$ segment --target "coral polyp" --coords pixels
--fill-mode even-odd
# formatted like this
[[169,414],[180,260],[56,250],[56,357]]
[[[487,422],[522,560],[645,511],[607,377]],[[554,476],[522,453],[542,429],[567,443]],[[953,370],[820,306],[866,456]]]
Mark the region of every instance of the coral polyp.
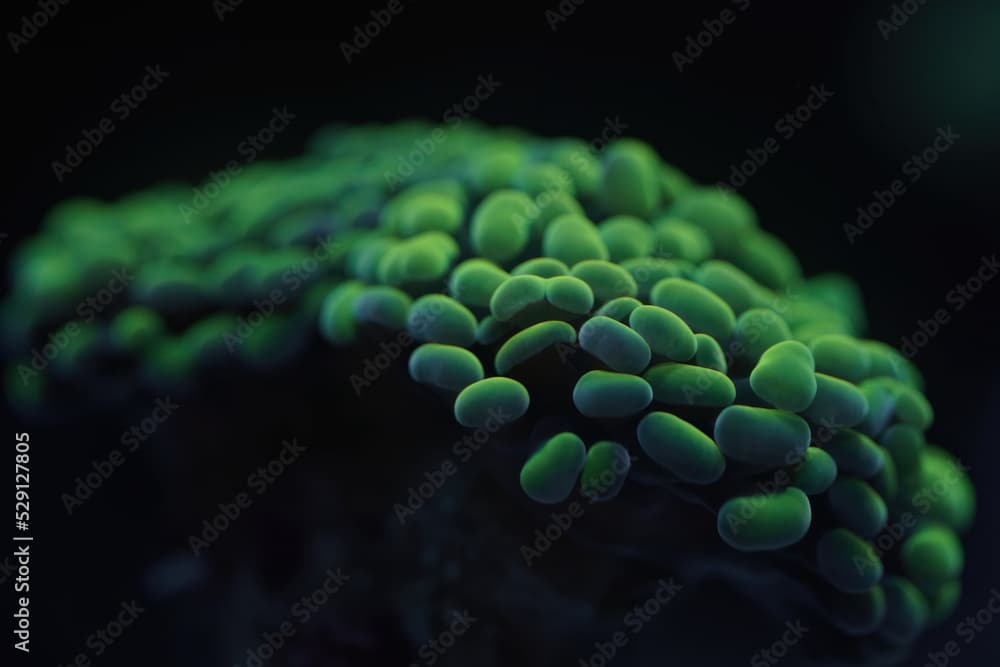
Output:
[[[18,247],[13,260],[7,321],[8,395],[24,410],[36,409],[48,395],[104,367],[132,375],[154,391],[185,390],[207,369],[268,369],[288,363],[315,337],[342,349],[370,340],[395,346],[415,383],[451,401],[451,417],[468,429],[528,424],[531,435],[520,443],[520,488],[533,502],[558,505],[577,494],[605,504],[630,491],[638,465],[654,470],[663,490],[712,508],[719,544],[748,559],[766,552],[794,553],[823,584],[823,614],[842,633],[896,645],[911,643],[927,625],[947,618],[957,603],[963,565],[962,538],[975,512],[974,490],[960,463],[932,440],[933,415],[919,370],[892,346],[865,338],[866,319],[860,291],[848,277],[836,274],[807,276],[793,251],[761,226],[755,210],[737,193],[696,183],[641,141],[621,138],[599,152],[581,140],[539,138],[514,129],[491,129],[470,123],[440,128],[414,122],[388,126],[334,127],[319,133],[305,157],[283,163],[249,165],[222,187],[160,187],[112,202],[68,201],[51,212],[40,233]],[[421,150],[431,133],[447,138]],[[111,271],[124,276],[111,290]]]

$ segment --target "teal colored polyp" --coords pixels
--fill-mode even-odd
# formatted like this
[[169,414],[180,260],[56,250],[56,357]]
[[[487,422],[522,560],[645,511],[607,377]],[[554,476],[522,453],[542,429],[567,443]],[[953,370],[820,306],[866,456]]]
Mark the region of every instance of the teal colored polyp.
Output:
[[601,361],[613,370],[625,373],[638,374],[645,370],[651,360],[651,353],[648,344],[637,332],[618,321],[604,316],[599,316],[590,319],[580,327],[579,338],[581,348]]
[[527,412],[530,402],[528,391],[523,385],[513,379],[502,377],[492,377],[478,381],[465,387],[457,397],[454,406],[454,414],[459,423],[469,428],[478,428],[492,426],[499,427],[518,419]]
[[712,439],[694,426],[673,414],[662,412],[650,412],[639,424],[637,430],[637,438],[642,449],[652,460],[683,481],[699,485],[710,484],[718,480],[725,473],[726,462],[718,447]]
[[750,552],[776,550],[796,544],[805,536],[811,524],[812,516],[810,501],[802,491],[794,487],[774,493],[732,498],[723,504],[717,515],[717,531],[724,541],[737,550]]
[[579,476],[584,467],[586,455],[585,445],[579,437],[569,432],[556,435],[545,442],[523,465],[520,475],[520,484],[526,495],[537,502],[547,504],[556,504],[567,499],[575,487]]
[[653,286],[650,297],[653,304],[674,312],[684,320],[693,331],[706,333],[721,341],[728,340],[735,327],[735,315],[728,304],[708,289],[691,281],[681,278],[667,278],[660,281]]
[[623,418],[637,414],[647,407],[652,400],[652,391],[648,383],[642,378],[634,375],[604,371],[590,371],[582,376],[575,385],[572,396],[574,404],[582,415],[597,418]]
[[732,459],[753,465],[773,467],[795,464],[802,460],[811,439],[809,425],[798,416],[784,411],[740,405],[732,405],[722,410],[715,422],[714,431],[715,440],[723,452]]

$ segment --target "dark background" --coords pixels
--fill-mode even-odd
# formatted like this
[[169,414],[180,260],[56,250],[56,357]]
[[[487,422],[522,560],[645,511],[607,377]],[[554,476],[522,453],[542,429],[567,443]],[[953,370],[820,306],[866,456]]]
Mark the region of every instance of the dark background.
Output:
[[[246,0],[220,21],[210,2],[105,8],[71,1],[16,55],[5,45],[6,146],[10,188],[0,255],[6,260],[19,238],[31,233],[51,204],[78,195],[115,198],[162,181],[198,182],[236,155],[238,142],[267,122],[273,107],[287,107],[297,118],[263,154],[276,160],[300,154],[310,134],[329,122],[389,122],[414,116],[439,121],[446,109],[472,92],[480,75],[493,75],[502,85],[474,114],[485,123],[517,125],[544,135],[596,136],[611,115],[700,182],[728,179],[732,165],[775,133],[775,121],[805,101],[812,85],[824,85],[835,94],[741,190],[756,208],[763,226],[786,240],[809,274],[836,269],[854,276],[865,294],[871,336],[897,344],[946,303],[946,292],[975,274],[982,256],[1000,251],[996,158],[1000,155],[1000,11],[993,2],[928,3],[886,40],[876,24],[892,12],[892,3],[751,3],[746,12],[724,2],[644,7],[587,0],[552,31],[542,3],[529,8],[470,4],[449,8],[427,2],[411,3],[348,65],[339,47],[380,3],[337,8]],[[120,473],[79,516],[67,519],[57,496],[130,420],[106,415],[69,432],[16,419],[9,431],[37,428],[38,549],[46,554],[36,565],[35,643],[54,661],[67,661],[171,543],[183,550],[184,534],[160,522],[173,498],[152,461]],[[990,283],[916,356],[938,416],[932,435],[969,465],[980,496],[977,527],[966,543],[967,573],[960,617],[981,607],[1000,578],[996,571],[998,387],[996,346],[998,283]],[[140,80],[146,65],[158,65],[171,74],[82,164],[58,184],[50,164],[106,113],[112,100]],[[961,139],[862,236],[849,244],[842,225],[901,173],[903,163],[930,144],[938,129],[951,126]],[[737,19],[680,73],[671,55],[728,5]],[[334,422],[342,442],[379,442],[370,422],[330,400],[312,420]],[[130,659],[171,664],[172,657],[141,650],[164,645],[153,621],[109,651],[108,662]],[[989,628],[953,664],[982,665],[1000,653],[1000,630]],[[923,639],[910,664],[955,636],[950,621]],[[7,7],[4,30],[16,30],[35,3],[16,2]],[[233,461],[236,479],[251,464]],[[705,635],[721,636],[725,628],[713,627]],[[232,432],[201,435],[226,440]]]

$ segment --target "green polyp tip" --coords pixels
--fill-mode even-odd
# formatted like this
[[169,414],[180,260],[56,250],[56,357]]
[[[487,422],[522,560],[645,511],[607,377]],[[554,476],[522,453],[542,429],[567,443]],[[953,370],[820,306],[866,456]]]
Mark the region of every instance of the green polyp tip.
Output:
[[684,482],[703,485],[713,483],[721,478],[726,468],[726,462],[719,448],[712,439],[694,426],[675,415],[663,412],[652,412],[642,419],[637,428],[637,438],[642,449],[653,461],[670,472]]
[[743,238],[756,229],[756,214],[743,198],[731,191],[710,187],[695,187],[681,194],[669,209],[670,215],[695,224],[704,230],[711,239],[714,247],[719,255],[725,259],[732,259]]
[[861,593],[868,590],[882,579],[883,565],[878,555],[870,544],[854,533],[846,528],[834,528],[823,535],[817,543],[816,552],[817,565],[824,578],[839,591],[847,593]]
[[715,370],[698,366],[679,363],[668,362],[655,365],[643,375],[652,388],[654,399],[659,402],[671,405],[711,407],[721,408],[731,405],[736,395],[735,387],[729,377]]
[[610,254],[595,225],[581,215],[567,214],[554,219],[545,231],[542,242],[543,255],[556,259],[570,266],[587,259],[607,260]]
[[532,163],[523,165],[518,171],[513,174],[512,185],[533,197],[537,197],[545,193],[564,192],[570,195],[575,194],[575,185],[571,176],[563,169],[556,164],[548,163]]
[[671,203],[688,191],[694,186],[690,178],[675,166],[665,163],[661,163],[660,171],[661,173],[661,190],[664,197],[665,203]]
[[479,428],[491,425],[498,427],[516,420],[527,412],[530,401],[528,390],[520,383],[507,377],[493,377],[477,381],[465,387],[457,397],[454,406],[454,414],[459,423],[469,428]]
[[600,188],[601,198],[604,208],[610,214],[626,214],[648,219],[661,203],[660,171],[659,158],[646,144],[630,139],[621,139],[610,144],[605,151]]
[[834,429],[850,427],[860,423],[866,416],[869,408],[868,401],[858,387],[844,380],[820,373],[815,373],[816,393],[813,401],[803,413],[812,422]]
[[181,335],[182,341],[191,348],[199,367],[211,367],[221,365],[228,361],[231,355],[244,345],[247,341],[259,332],[266,318],[256,322],[251,318],[240,319],[231,312],[219,312],[204,317],[187,328]]
[[530,238],[533,245],[541,242],[551,222],[560,217],[567,215],[585,216],[585,212],[583,208],[571,193],[556,190],[543,192],[534,199],[535,207],[529,211]]
[[869,407],[864,419],[855,425],[856,429],[870,436],[877,437],[884,432],[894,416],[895,402],[892,392],[884,385],[883,378],[870,378],[861,382],[858,387],[864,396]]
[[830,489],[828,495],[834,516],[845,526],[863,537],[872,538],[885,526],[888,518],[888,511],[885,502],[877,492],[865,481],[856,478],[840,476]]
[[957,578],[961,575],[964,565],[964,552],[957,536],[950,528],[937,524],[922,526],[905,541],[900,552],[901,561],[906,575],[920,586],[935,587]]
[[406,325],[408,313],[413,301],[408,294],[394,287],[382,286],[365,287],[352,302],[352,314],[356,322],[373,324],[394,330],[403,329]]
[[719,341],[727,340],[732,334],[735,327],[735,316],[728,304],[708,289],[689,280],[681,278],[665,278],[654,285],[650,294],[652,304],[674,312],[684,320],[694,332],[708,333]]
[[783,341],[791,340],[792,334],[783,318],[772,310],[764,308],[751,308],[742,313],[736,320],[733,336],[728,348],[752,364],[757,362],[767,349]]
[[778,410],[740,405],[732,405],[722,410],[716,419],[714,429],[715,440],[724,454],[729,458],[752,465],[770,467],[790,465],[801,461],[809,444],[811,436],[808,424],[795,414]]
[[619,443],[610,441],[601,441],[592,445],[588,450],[581,477],[581,494],[592,502],[607,501],[617,496],[627,478],[631,465],[631,458],[627,449]]
[[517,143],[498,143],[483,150],[471,163],[469,167],[469,176],[476,190],[480,192],[490,192],[504,187],[512,181],[514,175],[520,168],[526,159],[525,150]]
[[413,236],[428,231],[438,231],[454,235],[461,227],[464,214],[462,203],[454,198],[444,194],[429,192],[424,192],[408,198],[405,205],[400,212],[398,230],[399,234],[405,237]]
[[644,300],[648,300],[653,286],[663,279],[668,278],[688,277],[692,275],[695,269],[693,264],[686,260],[666,259],[651,257],[633,258],[621,263],[622,268],[629,272],[635,281],[638,289],[638,297]]
[[697,347],[694,360],[697,365],[713,369],[722,373],[727,373],[727,364],[726,357],[719,343],[713,338],[707,334],[697,333],[695,337]]
[[569,274],[569,268],[565,263],[553,258],[545,257],[537,257],[525,261],[514,267],[511,271],[511,275],[532,275],[544,278],[550,278]]
[[692,275],[694,281],[712,291],[725,301],[733,310],[738,315],[760,303],[761,287],[744,272],[728,262],[717,260],[710,260],[699,265]]
[[645,340],[653,354],[675,361],[687,361],[694,357],[698,349],[698,341],[691,329],[677,314],[658,306],[640,305],[632,310],[629,316],[629,326],[633,329]]
[[653,232],[649,225],[644,221],[633,216],[621,215],[608,218],[598,225],[600,235],[608,249],[611,262],[620,262],[627,259],[639,257],[645,257],[653,254]]
[[476,341],[479,345],[490,346],[508,334],[513,327],[509,324],[498,320],[491,315],[488,315],[479,322],[476,332]]
[[525,462],[520,473],[520,484],[525,493],[534,501],[546,504],[555,504],[566,500],[575,488],[577,480],[585,465],[587,454],[583,441],[573,433],[564,432],[550,438]]
[[610,300],[624,296],[635,297],[638,293],[638,287],[632,275],[620,266],[611,262],[593,259],[580,261],[572,267],[570,274],[586,282],[593,290],[595,302],[603,304]]
[[976,512],[975,490],[962,464],[945,451],[928,444],[921,452],[919,468],[917,472],[906,477],[901,485],[901,497],[907,499],[915,510],[926,517],[937,521],[960,533],[968,531]]
[[144,361],[143,373],[147,382],[157,389],[181,389],[186,387],[190,381],[196,365],[196,350],[179,337],[174,338],[163,338],[154,343]]
[[576,330],[570,325],[561,321],[546,321],[531,326],[515,334],[504,343],[497,352],[494,364],[497,372],[502,375],[509,373],[512,369],[540,354],[549,347],[560,345],[573,345],[576,341]]
[[820,431],[825,437],[817,439],[822,448],[834,458],[841,473],[852,475],[866,479],[870,478],[877,474],[884,464],[885,459],[881,449],[867,436],[857,431],[847,429],[831,433]]
[[793,486],[775,493],[731,498],[722,505],[717,516],[717,529],[720,536],[725,542],[737,550],[749,552],[775,550],[797,544],[807,533],[811,524],[812,514],[809,499],[802,491]]
[[426,343],[418,347],[410,357],[408,364],[409,374],[414,381],[450,391],[461,391],[473,383],[483,379],[484,371],[481,363],[476,355],[462,347],[435,343]]
[[650,349],[645,340],[635,331],[619,321],[603,316],[597,316],[590,319],[581,326],[579,333],[580,347],[610,368],[624,373],[637,374],[645,370],[651,359]]
[[444,278],[450,265],[449,250],[428,232],[393,245],[380,257],[376,270],[377,282],[393,286],[403,286],[424,283],[434,283]]
[[927,430],[933,422],[933,410],[926,398],[919,390],[903,382],[888,378],[882,378],[882,382],[893,396],[895,403],[895,416],[901,422],[923,431]]
[[821,449],[814,447],[808,447],[802,460],[792,473],[792,483],[808,495],[818,495],[827,491],[837,478],[838,471],[836,463],[828,453]]
[[751,387],[756,395],[776,408],[793,412],[802,412],[812,404],[815,398],[817,386],[813,365],[813,358],[808,348],[799,341],[781,341],[766,349],[760,357],[749,378]]
[[545,298],[553,306],[568,313],[576,315],[583,315],[589,313],[594,304],[594,294],[590,286],[582,280],[574,276],[556,276],[546,279],[546,289]]
[[112,343],[119,348],[131,351],[146,349],[150,344],[161,336],[165,330],[165,324],[158,311],[142,306],[132,306],[119,312],[111,322],[109,330]]
[[766,287],[778,290],[788,288],[800,282],[802,278],[802,271],[797,259],[784,243],[772,235],[759,231],[744,236],[739,243],[732,261],[757,281]]
[[894,424],[885,430],[879,437],[879,443],[887,450],[901,473],[907,474],[919,468],[921,451],[926,443],[923,433],[914,427],[904,424]]
[[872,487],[880,496],[888,506],[894,507],[898,495],[899,485],[899,474],[895,462],[889,452],[884,448],[880,447],[879,450],[882,456],[883,464],[880,470],[868,480]]
[[594,194],[599,186],[601,177],[601,166],[589,145],[579,139],[561,139],[548,156],[548,160],[559,166],[571,175],[577,192],[588,196]]
[[193,266],[178,261],[168,260],[161,260],[143,265],[137,272],[135,278],[130,287],[130,296],[138,303],[153,306],[160,310],[182,310],[186,308],[193,308],[204,301],[207,291],[203,278],[203,273]]
[[372,232],[367,236],[356,241],[348,252],[346,260],[346,271],[349,276],[364,282],[375,282],[377,278],[377,270],[380,259],[388,253],[390,249],[399,243],[399,239],[380,235],[376,232]]
[[902,577],[888,576],[882,584],[886,594],[887,610],[885,618],[879,632],[891,642],[899,644],[909,644],[917,638],[927,625],[930,611],[926,599],[912,582]]
[[574,405],[581,414],[594,418],[623,418],[637,414],[646,408],[652,400],[652,391],[649,385],[643,378],[628,374],[596,370],[585,373],[575,385],[572,396]]
[[470,346],[476,341],[477,322],[475,316],[463,305],[453,298],[439,294],[428,294],[414,301],[409,310],[406,325],[409,332],[416,340],[427,342],[435,342],[466,347]]
[[880,585],[876,585],[866,591],[859,593],[836,593],[831,602],[831,619],[835,626],[847,635],[856,636],[862,636],[871,634],[879,628],[884,620],[887,609],[885,592]]
[[649,253],[658,257],[682,259],[699,264],[709,259],[714,251],[711,239],[703,229],[696,225],[681,219],[668,216],[653,222],[653,251]]
[[490,310],[493,317],[502,322],[509,322],[528,309],[545,301],[546,291],[546,279],[535,275],[526,274],[512,276],[499,285],[494,292],[490,301]]
[[941,584],[928,591],[922,591],[927,599],[929,606],[929,614],[928,623],[933,624],[939,624],[946,620],[955,612],[961,599],[962,584],[959,579]]
[[840,334],[826,334],[814,338],[810,341],[809,346],[815,360],[816,370],[821,373],[840,378],[855,384],[859,383],[867,377],[870,369],[871,362],[870,355],[866,347],[853,337]]
[[512,190],[500,190],[490,194],[479,204],[472,216],[470,227],[470,241],[474,250],[477,254],[500,264],[512,261],[525,249],[529,239],[529,225],[528,216],[534,205],[531,199],[525,193]]
[[634,310],[642,305],[640,301],[632,297],[618,297],[607,302],[595,311],[594,316],[604,316],[619,321],[623,322],[627,321]]
[[491,261],[479,258],[473,258],[465,261],[456,266],[451,273],[449,280],[449,292],[452,297],[467,306],[474,307],[488,307],[492,296],[498,286],[509,277],[508,273]]

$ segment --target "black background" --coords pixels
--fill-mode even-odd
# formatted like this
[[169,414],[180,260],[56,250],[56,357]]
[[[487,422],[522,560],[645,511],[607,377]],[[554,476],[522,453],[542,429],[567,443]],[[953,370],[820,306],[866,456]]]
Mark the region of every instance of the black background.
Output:
[[[890,3],[751,3],[695,61],[679,73],[671,55],[725,6],[724,2],[644,7],[588,0],[553,31],[547,22],[544,3],[529,8],[468,4],[453,9],[428,2],[411,3],[348,65],[339,48],[377,5],[335,8],[246,0],[220,21],[210,2],[109,7],[71,1],[17,54],[4,54],[8,201],[1,254],[5,261],[19,238],[31,233],[52,203],[81,194],[112,199],[169,179],[197,183],[236,155],[237,144],[267,121],[273,107],[287,107],[297,118],[266,150],[267,160],[299,155],[311,133],[329,122],[387,122],[415,116],[439,121],[446,109],[472,92],[480,75],[492,75],[502,86],[474,114],[485,123],[519,125],[541,134],[594,137],[610,115],[698,180],[712,182],[728,178],[731,166],[775,133],[775,121],[805,101],[812,85],[825,85],[835,95],[741,190],[757,208],[763,226],[784,238],[799,256],[808,274],[838,269],[856,277],[866,297],[871,336],[897,344],[946,303],[946,292],[975,273],[982,257],[1000,251],[996,136],[954,126],[963,138],[864,235],[849,244],[842,225],[900,174],[901,165],[953,120],[948,116],[924,126],[922,100],[955,97],[960,87],[925,89],[923,97],[901,97],[900,80],[919,90],[925,72],[907,65],[908,31],[932,31],[955,15],[975,17],[981,7],[968,3],[929,4],[886,41],[875,23],[889,14]],[[991,283],[916,355],[938,416],[933,436],[968,463],[980,496],[977,527],[967,544],[967,579],[960,617],[984,605],[990,588],[1000,585],[996,539],[998,454],[997,307],[1000,284]],[[35,642],[57,638],[66,648],[53,657],[67,661],[93,624],[113,608],[100,600],[102,583],[158,550],[155,540],[97,526],[104,512],[134,502],[128,513],[139,526],[146,507],[164,501],[136,478],[113,489],[70,527],[56,498],[80,470],[64,461],[59,450],[72,447],[81,463],[107,449],[96,435],[80,432],[40,446],[37,477],[53,492],[38,499],[52,522],[37,529],[50,556],[34,570],[45,596],[60,603],[36,608]],[[171,75],[61,184],[53,176],[51,163],[105,114],[112,100],[139,81],[146,65],[159,65]],[[990,627],[954,664],[981,665],[1000,651],[999,630]],[[985,77],[976,84],[996,93],[1000,53],[974,53]],[[923,640],[912,661],[954,637],[948,622]],[[13,31],[37,6],[13,2],[2,27]],[[342,422],[345,440],[364,440],[368,426],[359,419]],[[961,33],[946,35],[947,52],[960,54],[974,45]],[[954,81],[968,82],[969,72],[954,72]],[[16,419],[8,432],[28,427]]]

